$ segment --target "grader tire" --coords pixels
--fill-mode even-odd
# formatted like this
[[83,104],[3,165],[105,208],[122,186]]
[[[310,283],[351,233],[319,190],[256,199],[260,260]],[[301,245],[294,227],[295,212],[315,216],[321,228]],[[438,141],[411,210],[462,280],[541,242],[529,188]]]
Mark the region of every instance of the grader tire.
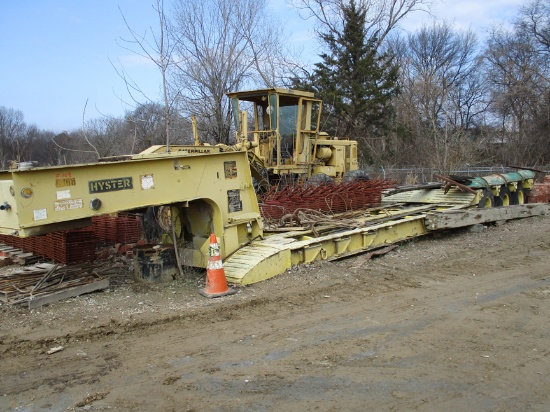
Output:
[[366,181],[370,180],[370,178],[367,173],[366,171],[358,169],[358,170],[349,171],[349,172],[344,175],[342,182],[345,183],[354,183],[360,181]]
[[306,182],[305,186],[308,187],[312,187],[325,186],[334,184],[334,179],[331,177],[327,175],[323,174],[315,174],[310,177]]

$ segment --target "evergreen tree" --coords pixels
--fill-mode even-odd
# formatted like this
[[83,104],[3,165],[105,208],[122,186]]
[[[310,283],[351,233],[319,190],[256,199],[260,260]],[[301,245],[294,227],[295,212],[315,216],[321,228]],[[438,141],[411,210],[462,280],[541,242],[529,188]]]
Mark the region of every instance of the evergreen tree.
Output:
[[[369,141],[385,133],[393,116],[391,100],[398,92],[398,69],[390,55],[378,52],[376,33],[369,35],[366,28],[366,10],[358,5],[352,0],[343,7],[344,24],[342,33],[332,32],[319,34],[322,40],[328,48],[328,52],[320,55],[322,62],[318,63],[312,75],[306,82],[324,102],[323,129],[333,135],[349,137],[367,143],[365,149],[368,150]],[[304,86],[304,82],[294,82],[298,86]],[[366,154],[362,153],[363,160],[368,160]]]

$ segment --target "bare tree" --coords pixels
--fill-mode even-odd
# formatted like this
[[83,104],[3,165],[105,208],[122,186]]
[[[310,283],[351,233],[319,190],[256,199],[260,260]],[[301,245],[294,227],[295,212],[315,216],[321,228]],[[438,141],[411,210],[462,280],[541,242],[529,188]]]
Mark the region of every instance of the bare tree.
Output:
[[[386,38],[398,25],[403,18],[415,11],[428,11],[428,6],[434,2],[434,0],[358,0],[356,3],[357,8],[366,10],[366,32],[376,38],[379,46],[384,42]],[[345,21],[343,13],[344,6],[348,6],[349,0],[293,0],[292,2],[296,8],[305,12],[307,18],[313,17],[318,25],[318,32],[329,34],[337,35],[342,32]]]
[[[125,24],[130,34],[130,39],[121,39],[122,43],[122,47],[154,63],[161,75],[162,85],[162,94],[164,106],[164,126],[166,150],[170,151],[170,134],[171,127],[170,122],[173,116],[175,109],[174,103],[177,96],[171,93],[168,80],[170,68],[176,63],[173,60],[174,45],[169,35],[168,24],[164,7],[164,0],[157,0],[153,8],[157,15],[159,23],[158,28],[158,32],[151,27],[149,32],[139,33],[133,29],[121,11]],[[135,103],[145,100],[152,103],[156,100],[145,94],[139,85],[128,74],[124,69],[117,71],[126,84],[127,91]]]
[[[424,119],[439,127],[456,119],[466,123],[461,126],[468,127],[472,117],[465,117],[464,106],[468,100],[465,94],[472,91],[468,84],[468,79],[471,79],[479,67],[476,49],[477,44],[475,34],[471,31],[458,33],[445,23],[440,23],[429,27],[425,27],[413,34],[409,35],[404,49],[406,53],[404,62],[407,67],[407,77],[402,79],[405,90],[417,90],[423,93],[415,93],[417,104]],[[460,111],[463,115],[456,115]]]
[[548,148],[547,135],[549,116],[548,102],[550,90],[550,86],[547,75],[548,69],[547,55],[538,52],[538,47],[533,36],[526,32],[521,30],[510,32],[499,30],[493,30],[487,45],[485,55],[487,78],[491,85],[492,99],[492,111],[495,115],[500,125],[501,139],[508,149],[504,152],[503,160],[512,163],[526,163],[531,164],[537,162],[543,163],[550,160],[550,152]]
[[550,54],[550,0],[535,0],[522,7],[516,25],[516,29],[517,31],[534,37],[535,44],[538,45],[540,53]]
[[197,115],[202,130],[211,142],[229,143],[230,134],[230,106],[225,96],[227,92],[258,84],[273,87],[281,76],[281,63],[285,60],[281,56],[283,48],[279,29],[269,12],[267,0],[176,0],[175,11],[171,32],[177,55],[177,69],[174,79],[174,84],[181,93],[181,105],[183,113]]
[[26,127],[23,114],[21,111],[1,106],[0,107],[0,168],[5,170],[8,160],[13,160],[20,161],[21,157],[19,152],[17,149],[18,140],[23,137]]
[[128,144],[129,142],[125,135],[125,125],[123,119],[115,118],[102,117],[90,120],[85,124],[86,134],[87,138],[96,149],[98,157],[106,157],[130,153],[131,149]]
[[401,95],[396,102],[399,119],[409,130],[409,136],[414,142],[416,157],[415,163],[437,168],[442,171],[447,171],[463,163],[474,160],[478,142],[472,140],[474,131],[487,107],[486,97],[480,71],[480,59],[478,59],[476,37],[472,31],[461,33],[454,31],[446,22],[426,27],[408,36],[407,40],[395,40],[392,47],[399,57],[401,68]]

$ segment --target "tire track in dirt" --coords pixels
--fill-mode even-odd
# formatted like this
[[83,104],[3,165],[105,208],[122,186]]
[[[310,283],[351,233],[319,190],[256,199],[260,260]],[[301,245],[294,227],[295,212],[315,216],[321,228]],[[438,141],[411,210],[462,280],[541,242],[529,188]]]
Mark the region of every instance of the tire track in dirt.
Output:
[[[529,240],[526,234],[510,240],[502,227],[469,237],[454,236],[447,240],[419,242],[404,246],[400,252],[352,270],[353,261],[316,265],[305,271],[284,275],[278,280],[239,291],[249,299],[235,303],[230,299],[175,315],[165,313],[157,319],[120,320],[69,335],[53,330],[49,339],[28,339],[23,336],[3,336],[1,359],[4,373],[13,378],[0,384],[0,408],[36,411],[71,409],[84,399],[93,399],[93,408],[136,411],[173,410],[366,410],[545,410],[550,401],[548,367],[550,338],[546,320],[550,314],[549,257],[543,252],[549,224],[532,226]],[[63,342],[66,350],[50,356],[43,353],[49,344]],[[509,263],[489,258],[494,251],[506,249]],[[470,250],[471,256],[465,262],[458,251]]]

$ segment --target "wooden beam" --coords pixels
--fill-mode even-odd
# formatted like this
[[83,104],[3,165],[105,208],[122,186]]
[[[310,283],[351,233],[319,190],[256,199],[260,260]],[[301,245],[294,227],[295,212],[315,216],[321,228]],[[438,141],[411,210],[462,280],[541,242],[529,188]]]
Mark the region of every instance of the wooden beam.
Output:
[[550,213],[550,205],[546,203],[534,203],[530,204],[518,205],[490,208],[477,208],[429,212],[425,218],[427,230],[435,230],[455,228],[491,222],[510,220],[535,216],[546,215]]
[[29,300],[28,305],[29,309],[31,309],[72,297],[73,297],[99,290],[107,289],[109,286],[109,279],[103,279],[98,281],[84,285],[61,290],[57,292],[37,296]]

